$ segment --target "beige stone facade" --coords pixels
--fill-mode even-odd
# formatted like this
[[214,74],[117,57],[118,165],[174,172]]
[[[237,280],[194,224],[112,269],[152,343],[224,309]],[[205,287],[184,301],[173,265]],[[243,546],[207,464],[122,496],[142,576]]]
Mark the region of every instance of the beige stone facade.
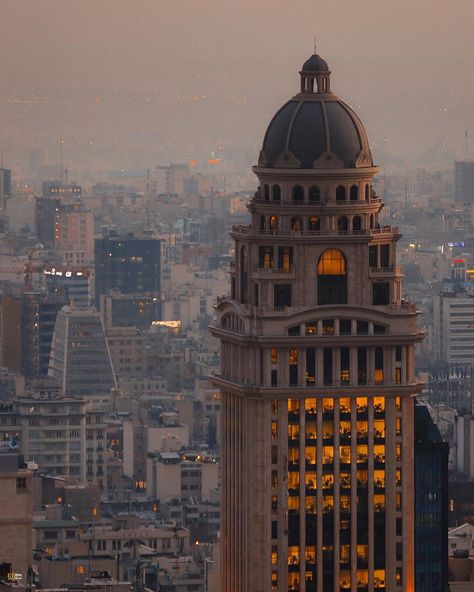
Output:
[[268,128],[256,173],[261,185],[249,205],[251,224],[233,228],[236,259],[231,268],[231,296],[220,300],[212,333],[221,340],[222,372],[212,380],[221,390],[222,488],[221,591],[238,592],[290,591],[331,592],[335,590],[409,592],[414,589],[414,470],[413,395],[421,390],[414,377],[414,346],[422,337],[416,326],[416,308],[401,299],[401,272],[396,259],[397,227],[379,225],[379,214],[383,204],[370,184],[378,169],[373,163],[365,131],[356,115],[329,90],[329,69],[320,56],[312,56],[301,70],[302,90],[279,111]]

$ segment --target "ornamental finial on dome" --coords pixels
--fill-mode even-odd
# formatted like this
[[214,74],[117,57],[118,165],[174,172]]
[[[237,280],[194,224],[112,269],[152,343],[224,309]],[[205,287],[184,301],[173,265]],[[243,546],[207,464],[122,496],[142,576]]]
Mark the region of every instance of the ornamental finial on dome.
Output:
[[330,71],[327,62],[317,54],[316,45],[316,36],[314,36],[314,53],[305,62],[302,67],[300,72],[301,82],[301,93],[309,94],[320,93],[326,94],[330,92]]

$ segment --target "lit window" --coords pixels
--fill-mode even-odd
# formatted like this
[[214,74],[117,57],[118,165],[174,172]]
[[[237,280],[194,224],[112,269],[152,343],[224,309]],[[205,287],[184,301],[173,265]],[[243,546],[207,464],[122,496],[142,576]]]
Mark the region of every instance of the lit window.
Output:
[[297,399],[288,399],[288,411],[291,412],[296,413],[299,411],[300,405],[300,401]]
[[298,349],[292,348],[289,351],[289,363],[290,365],[294,365],[298,364]]
[[76,568],[76,574],[81,575],[85,574],[85,566],[81,565],[77,565]]
[[271,362],[272,364],[276,364],[278,360],[278,352],[277,348],[271,348]]
[[278,437],[278,422],[274,420],[274,421],[271,422],[271,431],[272,439],[277,439]]
[[277,565],[278,563],[278,547],[276,546],[272,546],[272,552],[271,559],[272,565]]

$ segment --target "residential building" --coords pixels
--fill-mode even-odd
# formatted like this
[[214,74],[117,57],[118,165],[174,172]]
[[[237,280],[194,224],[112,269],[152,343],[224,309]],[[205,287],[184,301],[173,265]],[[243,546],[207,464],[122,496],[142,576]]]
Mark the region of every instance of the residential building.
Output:
[[18,583],[24,586],[27,582],[28,570],[32,562],[33,543],[32,538],[33,495],[32,490],[32,472],[26,469],[21,456],[11,447],[9,442],[3,441],[0,448],[0,503],[2,510],[0,514],[0,557],[2,563],[11,564],[11,572],[20,575],[16,579]]

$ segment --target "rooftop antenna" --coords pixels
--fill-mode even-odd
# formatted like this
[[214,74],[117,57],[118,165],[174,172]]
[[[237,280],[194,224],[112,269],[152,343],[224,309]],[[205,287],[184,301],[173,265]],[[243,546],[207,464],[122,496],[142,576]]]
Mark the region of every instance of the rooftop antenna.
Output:
[[151,222],[150,201],[150,171],[148,167],[146,174],[146,224],[148,229],[152,228],[151,227]]
[[468,158],[469,152],[469,145],[468,134],[468,130],[465,130],[464,139],[464,157],[467,161]]
[[408,172],[406,167],[405,169],[405,208],[409,207],[408,206]]
[[63,184],[64,179],[63,158],[63,147],[64,139],[61,137],[59,140],[59,146],[60,166],[60,180],[62,186]]
[[313,37],[314,51],[315,56],[317,53],[316,39],[316,35],[314,35]]

